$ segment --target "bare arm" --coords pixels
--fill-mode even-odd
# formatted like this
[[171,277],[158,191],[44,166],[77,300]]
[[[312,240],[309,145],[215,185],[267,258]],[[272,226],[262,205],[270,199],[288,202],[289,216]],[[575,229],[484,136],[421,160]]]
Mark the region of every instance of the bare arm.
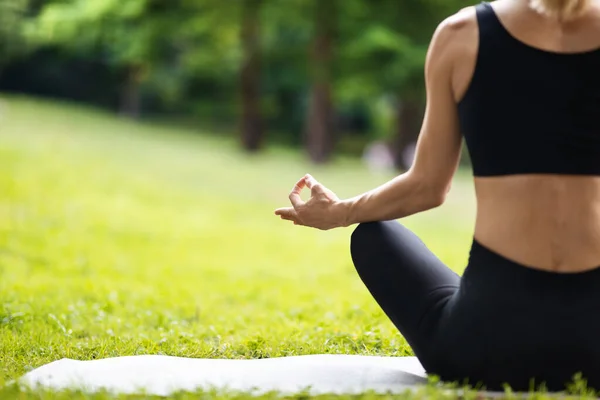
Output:
[[409,171],[368,192],[350,199],[341,201],[339,205],[343,210],[345,226],[363,222],[398,219],[442,205],[450,188],[452,178],[457,169],[461,148],[461,138],[456,103],[452,88],[452,76],[454,61],[456,57],[453,23],[447,20],[439,25],[432,39],[426,60],[425,73],[427,100],[425,116],[417,144],[415,160]]
[[[410,170],[377,188],[347,200],[341,200],[332,192],[308,174],[296,183],[289,196],[292,206],[276,209],[275,214],[298,225],[307,226],[323,230],[365,222],[398,219],[436,207],[443,203],[458,165],[462,139],[460,133],[456,99],[465,88],[453,86],[453,82],[465,86],[468,82],[458,82],[467,79],[458,61],[463,62],[466,57],[472,57],[473,28],[476,24],[474,9],[469,12],[465,9],[447,19],[439,25],[430,43],[425,66],[425,76],[427,96],[426,112],[417,144],[415,160]],[[302,201],[300,194],[305,187],[311,190],[311,198],[306,202]],[[453,80],[453,75],[463,77]]]

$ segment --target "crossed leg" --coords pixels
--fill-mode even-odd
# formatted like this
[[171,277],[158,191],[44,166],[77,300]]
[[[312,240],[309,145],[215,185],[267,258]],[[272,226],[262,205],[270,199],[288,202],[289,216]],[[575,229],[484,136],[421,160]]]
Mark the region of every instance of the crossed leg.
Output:
[[351,255],[358,274],[376,301],[407,341],[426,369],[432,340],[446,305],[459,288],[460,277],[435,256],[415,234],[396,221],[362,223],[352,233],[351,244]]

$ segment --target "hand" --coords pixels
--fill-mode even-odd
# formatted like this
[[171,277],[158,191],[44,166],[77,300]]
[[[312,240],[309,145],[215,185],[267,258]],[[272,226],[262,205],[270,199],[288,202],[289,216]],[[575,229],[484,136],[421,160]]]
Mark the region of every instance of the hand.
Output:
[[[296,225],[302,225],[323,230],[327,230],[339,227],[344,226],[345,222],[344,212],[339,199],[332,191],[328,189],[318,182],[311,176],[307,174],[297,182],[289,196],[289,199],[293,207],[281,208],[275,210],[275,214],[280,216],[282,219],[291,221]],[[300,194],[304,187],[308,187],[311,191],[311,198],[306,202],[302,201]]]

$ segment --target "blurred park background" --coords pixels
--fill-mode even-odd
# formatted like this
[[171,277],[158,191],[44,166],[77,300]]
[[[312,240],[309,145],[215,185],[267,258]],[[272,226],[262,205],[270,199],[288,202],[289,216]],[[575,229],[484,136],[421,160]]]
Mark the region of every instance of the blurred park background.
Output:
[[[61,358],[87,359],[137,354],[243,358],[322,353],[401,355],[413,354],[407,344],[377,306],[353,269],[349,253],[349,228],[324,232],[293,226],[273,216],[274,209],[288,204],[287,196],[295,181],[308,171],[341,197],[353,196],[382,183],[410,166],[412,149],[419,132],[424,106],[423,68],[428,43],[438,22],[469,3],[459,0],[0,0],[0,382],[13,379],[30,369]],[[473,228],[475,205],[469,168],[459,170],[447,201],[442,207],[404,220],[444,262],[459,272],[465,267]],[[0,389],[0,397],[12,397],[14,393]]]
[[155,119],[198,127],[219,135],[236,135],[241,147],[249,152],[258,152],[270,143],[300,148],[316,163],[328,162],[336,154],[363,155],[369,144],[380,140],[391,147],[389,155],[376,144],[368,154],[379,154],[380,164],[405,168],[410,164],[412,149],[420,128],[424,103],[423,67],[428,44],[436,25],[452,13],[469,4],[466,0],[396,1],[392,0],[0,0],[0,91],[72,100],[106,109],[130,118]]

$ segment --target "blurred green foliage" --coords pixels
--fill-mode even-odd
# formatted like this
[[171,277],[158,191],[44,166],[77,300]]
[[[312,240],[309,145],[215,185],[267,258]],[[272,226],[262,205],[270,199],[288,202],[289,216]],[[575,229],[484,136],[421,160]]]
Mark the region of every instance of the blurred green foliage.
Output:
[[23,40],[22,29],[23,22],[27,8],[27,0],[0,0],[0,74],[2,67],[12,59],[22,53],[24,42]]
[[[71,98],[94,104],[106,104],[132,115],[165,115],[197,120],[212,126],[235,126],[240,117],[240,73],[245,59],[241,33],[244,0],[0,0],[2,24],[0,50],[9,70],[0,84],[0,89]],[[333,49],[329,76],[337,127],[342,137],[389,138],[396,134],[398,100],[424,102],[423,67],[428,44],[435,28],[444,18],[471,3],[464,0],[405,0],[342,0],[323,20],[331,26]],[[335,0],[265,0],[255,3],[258,10],[256,23],[260,25],[260,91],[255,102],[260,103],[261,116],[266,122],[269,140],[299,144],[305,127],[312,80],[311,68],[319,67],[311,60],[311,45],[317,30],[314,16],[318,2]],[[29,49],[28,58],[14,59],[21,49]],[[26,38],[27,47],[19,44]],[[86,93],[80,87],[91,87]]]

